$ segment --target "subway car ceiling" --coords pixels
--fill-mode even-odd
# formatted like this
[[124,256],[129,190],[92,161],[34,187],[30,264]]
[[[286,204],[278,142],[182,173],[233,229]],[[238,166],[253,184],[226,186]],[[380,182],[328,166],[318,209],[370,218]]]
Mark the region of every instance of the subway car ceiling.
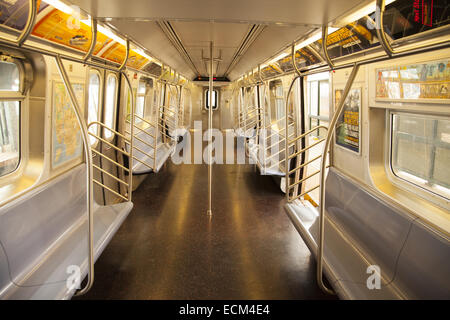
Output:
[[[292,298],[391,299],[450,299],[450,85],[450,2],[442,0],[227,0],[0,0],[0,299],[70,299],[75,296],[118,298],[250,298],[269,299]],[[227,265],[216,291],[200,291],[210,281],[218,281],[211,265]],[[198,251],[200,239],[217,240],[224,253]],[[116,286],[128,290],[112,290],[108,278],[119,274]],[[187,293],[177,285],[186,281],[198,295]],[[219,212],[229,213],[217,219],[212,208],[221,205]],[[208,205],[207,220],[195,215]],[[204,142],[213,141],[220,147],[202,149]],[[97,266],[104,276],[94,282]],[[143,238],[152,250],[142,250]],[[237,284],[243,273],[245,285]]]

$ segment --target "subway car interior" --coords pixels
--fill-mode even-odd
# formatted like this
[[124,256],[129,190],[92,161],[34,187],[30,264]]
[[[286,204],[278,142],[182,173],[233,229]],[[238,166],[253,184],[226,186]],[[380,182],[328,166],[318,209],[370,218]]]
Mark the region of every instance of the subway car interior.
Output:
[[0,300],[413,300],[450,300],[450,2],[446,0],[193,0],[0,0]]

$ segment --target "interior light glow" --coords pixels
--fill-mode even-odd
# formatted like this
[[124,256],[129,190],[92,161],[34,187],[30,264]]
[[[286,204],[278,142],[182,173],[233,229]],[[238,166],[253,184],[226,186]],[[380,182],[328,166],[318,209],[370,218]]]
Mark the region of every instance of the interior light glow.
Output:
[[[352,13],[341,20],[340,21],[341,24],[345,24],[345,25],[358,20],[365,16],[366,16],[376,11],[376,1],[372,1],[374,2],[368,4],[360,9]],[[397,0],[385,0],[385,4],[386,6],[396,1]]]
[[148,55],[141,49],[140,48],[136,48],[131,50],[137,53],[142,56],[151,61],[154,59],[152,58]]
[[[318,32],[309,38],[301,42],[295,46],[295,50],[298,50],[321,39],[322,37],[322,32],[320,31]],[[328,30],[328,34],[330,34],[338,30],[340,28],[329,27]]]
[[[97,31],[103,34],[109,38],[125,46],[126,45],[126,41],[124,39],[117,35],[112,31],[108,28],[106,28],[99,24],[97,24]],[[83,20],[80,21],[90,27],[91,27],[91,22],[90,17],[89,19]]]
[[72,7],[59,0],[41,0],[44,2],[65,13],[70,15],[73,14],[74,10]]

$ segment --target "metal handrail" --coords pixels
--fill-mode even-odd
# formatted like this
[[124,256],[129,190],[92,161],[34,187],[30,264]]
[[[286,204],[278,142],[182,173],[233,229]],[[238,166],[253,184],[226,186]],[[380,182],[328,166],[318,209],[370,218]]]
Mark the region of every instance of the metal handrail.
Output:
[[105,124],[99,121],[94,121],[90,123],[89,122],[88,129],[89,130],[91,126],[96,125],[97,125],[103,128],[108,130],[112,133],[116,135],[122,137],[120,138],[128,139],[128,138],[119,132],[115,130],[110,128]]
[[308,150],[316,146],[324,141],[325,141],[325,139],[321,139],[316,142],[312,144],[289,156],[289,160],[292,159]]
[[129,187],[129,184],[123,180],[115,176],[109,172],[94,164],[93,163],[93,167],[98,170],[112,178],[120,183],[124,184],[125,186]]
[[[138,129],[139,130],[149,136],[153,138],[156,138],[156,136],[148,132],[144,129],[135,124],[134,123],[134,128]],[[128,120],[125,121],[131,125],[131,122]],[[135,139],[138,136],[134,136]],[[125,131],[128,133],[129,133],[129,131]]]
[[128,38],[126,41],[126,54],[124,60],[118,69],[119,72],[122,72],[126,65],[128,61],[129,57],[130,47],[130,42]]
[[295,42],[292,43],[291,51],[291,55],[292,55],[291,59],[294,69],[295,73],[299,76],[302,76],[302,74],[298,67],[296,63],[296,59],[295,54],[296,53],[295,46]]
[[303,138],[308,135],[312,133],[317,130],[323,129],[328,130],[328,127],[321,125],[319,125],[299,136],[298,136],[292,140],[287,143],[291,144],[296,142],[300,139]]
[[83,61],[88,61],[94,51],[96,45],[97,39],[97,19],[93,17],[91,17],[91,41],[90,46],[86,54],[83,58]]
[[[376,20],[376,28],[377,36],[379,40],[381,45],[388,56],[392,57],[399,54],[411,51],[411,49],[400,48],[394,49],[388,39],[385,32],[383,20],[384,20],[385,0],[376,0],[376,6],[377,12],[375,20]],[[426,44],[419,46],[413,49],[417,50],[444,43],[448,42],[448,38],[440,41],[436,41],[431,44]]]
[[335,131],[336,124],[343,111],[345,102],[346,99],[357,74],[360,66],[359,64],[355,64],[350,75],[337,108],[330,122],[327,136],[325,139],[325,143],[320,169],[320,183],[319,218],[319,237],[317,263],[317,280],[322,290],[330,294],[334,294],[334,291],[326,286],[323,281],[323,262],[324,240],[325,207],[325,178],[326,160],[331,143],[332,137]]
[[37,0],[29,0],[28,3],[29,3],[29,7],[27,20],[25,26],[16,39],[10,39],[2,37],[0,39],[9,42],[11,42],[21,47],[22,45],[27,39],[31,33],[35,24],[36,20],[37,12]]
[[126,197],[117,192],[104,184],[95,179],[93,179],[93,183],[94,183],[110,192],[119,197],[128,202],[129,200],[130,199]]
[[94,233],[93,210],[93,161],[90,141],[89,140],[88,130],[82,112],[66,71],[60,56],[56,54],[55,58],[59,72],[63,80],[65,88],[69,94],[70,100],[76,116],[78,124],[79,124],[83,142],[87,168],[86,173],[87,195],[87,199],[88,229],[88,266],[87,282],[85,287],[76,293],[76,295],[81,295],[87,293],[93,285],[94,277]]
[[153,167],[142,160],[141,160],[138,158],[134,156],[133,155],[133,159],[138,161],[139,162],[143,164],[152,170],[154,170],[154,169]]
[[[131,159],[133,159],[133,149],[134,143],[132,138],[130,142],[130,147],[129,176],[129,201],[131,202],[132,198],[133,182],[133,168]],[[128,88],[129,92],[133,92],[131,82],[128,76],[125,71],[121,71],[122,74],[125,79],[126,84]],[[135,106],[136,104],[135,97],[132,93],[131,96],[131,114],[135,115]],[[134,117],[131,117],[130,134],[131,137],[135,136],[134,135]]]
[[112,159],[100,152],[94,149],[92,149],[92,152],[107,160],[115,165],[128,172],[130,172],[129,168],[127,168],[121,164]]
[[[122,154],[131,158],[131,154],[119,148],[97,135],[90,132],[89,131],[90,128],[95,125],[108,130],[112,133],[124,139],[125,143],[130,143],[129,139],[124,135],[117,131],[109,127],[105,124],[99,121],[95,121],[90,123],[87,127],[89,135],[106,144],[110,146]],[[94,168],[107,175],[128,187],[128,192],[127,197],[124,196],[112,189],[107,186],[103,183],[93,178],[93,182],[110,192],[121,198],[126,201],[130,201],[131,192],[130,187],[130,180],[128,183],[124,180],[120,179],[109,172],[93,164],[93,168]],[[102,156],[115,165],[120,168],[125,168],[122,164],[110,158],[105,155],[100,151],[93,149],[94,152]],[[130,169],[125,169],[130,173]]]
[[123,151],[123,150],[106,140],[102,138],[98,135],[95,134],[91,132],[88,132],[89,135],[95,138],[103,143],[107,144],[109,146],[119,152],[124,152],[124,153],[126,156],[130,156],[131,155],[127,153]]
[[[292,80],[290,85],[289,88],[285,103],[285,139],[286,141],[284,150],[285,152],[285,159],[284,157],[285,165],[285,172],[287,173],[289,170],[289,147],[287,142],[289,141],[289,119],[288,115],[289,111],[289,102],[291,93],[294,85],[297,80],[300,79],[300,80],[304,77],[300,75],[296,75]],[[286,198],[288,202],[289,200],[289,194],[288,189],[289,191],[289,177],[287,174],[285,181]]]
[[328,36],[328,25],[324,24],[322,28],[322,47],[325,60],[327,63],[331,71],[332,70],[334,69],[334,64],[331,59],[328,52],[328,46],[327,42]]

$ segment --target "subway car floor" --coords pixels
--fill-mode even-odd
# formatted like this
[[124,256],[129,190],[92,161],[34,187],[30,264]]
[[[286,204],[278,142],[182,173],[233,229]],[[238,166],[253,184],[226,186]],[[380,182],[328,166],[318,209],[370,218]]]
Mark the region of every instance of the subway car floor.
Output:
[[111,242],[95,264],[95,284],[88,294],[77,299],[335,299],[321,292],[316,283],[314,258],[291,223],[283,208],[284,200],[283,195],[271,177],[259,175],[253,165],[215,165],[213,171],[213,216],[207,216],[208,194],[207,165],[175,165],[169,160],[159,174],[150,174],[133,194],[134,208]]

